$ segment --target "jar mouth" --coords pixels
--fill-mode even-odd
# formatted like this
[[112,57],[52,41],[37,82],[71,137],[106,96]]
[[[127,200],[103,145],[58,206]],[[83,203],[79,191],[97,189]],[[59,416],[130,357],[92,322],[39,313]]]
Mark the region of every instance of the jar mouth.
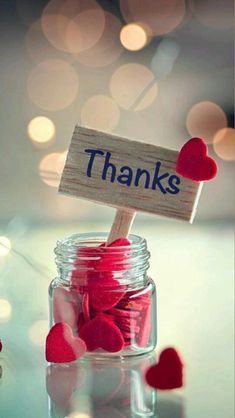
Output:
[[91,273],[99,271],[100,274],[110,271],[115,278],[129,280],[130,277],[138,279],[140,277],[146,275],[149,264],[150,253],[147,249],[147,244],[145,239],[135,234],[131,234],[127,237],[131,245],[111,246],[105,246],[108,237],[108,233],[98,232],[90,233],[74,234],[66,237],[61,240],[57,241],[57,245],[54,251],[56,255],[56,261],[59,272],[66,278],[70,277],[69,273],[76,271],[77,273],[87,271]]
[[[89,233],[73,234],[62,239],[57,241],[57,245],[55,249],[55,254],[69,251],[73,253],[74,249],[83,248],[97,249],[101,245],[106,243],[108,238],[108,233],[102,233]],[[129,234],[128,238],[130,242],[130,246],[127,246],[133,251],[140,251],[148,247],[144,238],[134,234]],[[105,246],[104,250],[108,252],[124,250],[128,249],[127,248],[126,244],[121,246],[114,246],[116,247]]]

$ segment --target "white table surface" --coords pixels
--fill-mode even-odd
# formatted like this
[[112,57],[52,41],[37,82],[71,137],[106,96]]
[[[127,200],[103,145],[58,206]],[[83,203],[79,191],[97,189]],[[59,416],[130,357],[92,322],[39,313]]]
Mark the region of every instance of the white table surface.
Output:
[[[151,416],[161,418],[233,418],[233,356],[234,352],[233,337],[233,308],[234,304],[233,279],[234,273],[233,228],[231,224],[221,222],[190,225],[176,222],[163,222],[154,220],[144,224],[137,220],[133,232],[146,237],[152,255],[150,273],[156,282],[158,293],[157,301],[158,309],[158,336],[157,355],[165,346],[173,346],[178,349],[185,363],[185,386],[182,390],[171,392],[167,394],[158,392],[155,400],[152,392],[144,386],[140,371],[151,359],[134,360],[128,364],[118,363],[102,366],[81,361],[78,365],[78,375],[71,410],[66,413],[69,418],[105,418],[144,417]],[[12,239],[13,249],[8,256],[0,258],[0,299],[7,299],[12,307],[11,314],[0,321],[0,337],[3,342],[3,350],[0,354],[0,418],[47,418],[53,415],[46,388],[46,376],[49,372],[44,356],[43,344],[47,330],[48,307],[47,302],[47,286],[56,273],[53,258],[53,250],[56,240],[74,232],[103,231],[106,226],[95,224],[81,224],[69,225],[32,227],[23,233],[18,231]],[[62,372],[61,379],[55,374],[53,390],[64,392],[71,379]],[[124,372],[125,381],[121,387],[119,377]],[[122,406],[123,391],[127,399]],[[120,387],[115,391],[115,381]]]

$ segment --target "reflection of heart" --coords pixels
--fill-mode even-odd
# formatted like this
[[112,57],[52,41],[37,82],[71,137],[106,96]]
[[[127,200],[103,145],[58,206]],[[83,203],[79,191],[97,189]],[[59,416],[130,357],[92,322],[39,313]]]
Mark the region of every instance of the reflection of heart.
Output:
[[197,181],[209,180],[216,176],[217,172],[217,166],[215,162],[212,158],[207,155],[207,146],[203,139],[197,138],[192,138],[184,145],[179,153],[178,158],[176,164],[176,172],[184,177],[188,178],[192,180]]
[[109,352],[116,352],[120,351],[123,347],[124,343],[123,337],[121,332],[117,326],[103,314],[98,314],[95,318],[86,323],[79,332],[79,336],[85,341],[88,351],[93,351],[99,348],[101,348]]
[[71,402],[72,394],[76,387],[78,381],[80,382],[80,374],[78,379],[78,365],[75,363],[68,365],[64,366],[60,365],[52,365],[48,366],[47,370],[46,381],[46,386],[47,392],[51,400],[54,404],[58,415],[64,416],[69,414],[69,410]]
[[99,280],[90,280],[88,284],[88,289],[90,301],[91,306],[96,310],[100,311],[104,311],[109,309],[115,306],[120,300],[124,296],[125,292],[121,291],[125,287],[120,285],[119,281],[111,278],[104,278]]
[[174,348],[167,348],[160,353],[159,361],[156,365],[152,366],[147,370],[146,375],[146,380],[149,385],[156,389],[165,390],[169,390],[181,387],[183,386],[183,364],[177,352]]
[[86,346],[84,342],[79,338],[73,336],[72,329],[68,324],[62,322],[54,325],[51,329],[46,339],[46,360],[49,362],[59,363],[70,362],[75,360],[85,354],[86,350]]

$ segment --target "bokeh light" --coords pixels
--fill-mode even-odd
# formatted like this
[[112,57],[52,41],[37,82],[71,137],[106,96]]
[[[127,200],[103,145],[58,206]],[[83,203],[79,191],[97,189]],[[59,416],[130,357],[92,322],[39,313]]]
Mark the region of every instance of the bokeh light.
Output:
[[73,412],[69,414],[67,418],[91,418],[91,415],[85,413],[79,412]]
[[46,143],[50,142],[53,138],[55,134],[55,126],[51,119],[48,118],[44,116],[39,116],[34,118],[29,122],[28,127],[28,134],[32,141],[38,143]]
[[148,42],[148,37],[147,32],[144,28],[144,27],[139,24],[135,23],[131,23],[126,25],[121,29],[120,36],[120,40],[123,46],[128,50],[132,51],[136,51],[140,50],[146,46]]
[[30,26],[26,35],[26,45],[27,51],[29,55],[36,63],[40,63],[43,61],[50,59],[61,59],[70,62],[74,61],[73,56],[69,52],[56,49],[50,42],[46,39],[42,30],[41,22],[42,21],[38,20],[34,22]]
[[0,321],[2,322],[6,321],[11,317],[12,309],[10,302],[8,300],[0,298]]
[[147,0],[143,1],[135,0],[120,0],[120,6],[122,14],[126,22],[136,22],[140,23],[149,28],[149,32],[153,35],[160,35],[168,33],[172,31],[183,21],[185,13],[185,0]]
[[60,177],[63,169],[64,163],[66,157],[65,153],[51,153],[47,155],[41,160],[41,161],[39,165],[39,173],[41,178],[43,182],[49,186],[54,187],[59,187]]
[[11,249],[11,241],[5,236],[0,236],[0,257],[4,257],[4,256],[8,255]]
[[78,93],[79,81],[78,75],[74,68],[66,61],[53,59],[51,60],[47,60],[39,64],[32,70],[28,79],[28,84],[27,84],[29,96],[34,103],[41,108],[46,110],[55,111],[63,109],[70,105],[75,99]]
[[78,53],[93,47],[97,43],[101,37],[103,33],[105,25],[105,17],[104,12],[100,9],[96,9],[92,10],[86,10],[73,18],[69,23],[67,27],[66,36],[66,45],[68,50],[72,53]]
[[194,15],[205,25],[213,28],[218,30],[222,30],[232,28],[234,20],[234,2],[230,0],[198,0],[194,2]]
[[189,133],[192,137],[201,137],[205,139],[207,143],[212,143],[215,133],[219,130],[227,126],[227,119],[225,113],[222,108],[215,103],[208,101],[204,101],[196,104],[191,108],[187,116],[186,125],[187,129]]
[[56,48],[63,51],[67,52],[66,38],[66,34],[68,26],[70,22],[70,19],[65,16],[61,15],[47,15],[43,14],[41,19],[41,23],[43,32],[48,41]]
[[51,0],[46,6],[43,11],[41,19],[42,30],[43,30],[45,36],[54,47],[65,52],[72,52],[76,53],[90,48],[95,45],[101,36],[105,25],[105,19],[103,9],[94,1],[68,0],[64,1],[58,0]]
[[110,64],[117,60],[121,54],[123,50],[119,38],[121,27],[121,22],[112,14],[108,12],[105,12],[105,27],[101,37],[97,43],[93,47],[86,50],[75,55],[74,56],[79,62],[87,66],[92,67],[102,67]]
[[81,120],[82,124],[87,126],[98,130],[110,132],[114,130],[118,124],[120,116],[119,108],[113,99],[107,96],[103,95],[97,95],[88,99],[84,104],[81,111]]
[[29,338],[33,344],[37,345],[38,346],[43,347],[45,344],[46,337],[48,333],[49,328],[48,325],[48,321],[46,320],[37,320],[31,325],[28,332]]
[[159,44],[153,57],[151,61],[150,67],[156,76],[157,80],[165,79],[171,72],[180,51],[180,48],[178,44],[175,40],[166,38],[162,40]]
[[110,84],[110,88],[111,94],[114,99],[122,108],[137,111],[142,110],[151,105],[156,98],[158,90],[158,87],[154,75],[148,68],[143,65],[134,63],[126,64],[119,67],[113,74],[111,78]]
[[220,130],[215,134],[213,144],[214,150],[219,157],[224,160],[229,161],[234,161],[235,159],[235,129],[233,128],[225,128]]
[[78,14],[85,10],[90,9],[100,9],[100,5],[94,0],[50,0],[46,5],[43,11],[43,12],[42,16],[47,15],[53,15],[57,14],[65,16],[71,19],[72,19]]

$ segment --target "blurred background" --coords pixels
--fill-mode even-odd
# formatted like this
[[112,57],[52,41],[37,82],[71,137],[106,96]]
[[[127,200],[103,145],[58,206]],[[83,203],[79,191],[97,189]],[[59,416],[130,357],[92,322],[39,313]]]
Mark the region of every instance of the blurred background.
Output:
[[16,216],[31,222],[73,220],[112,220],[114,210],[80,200],[70,199],[57,194],[58,182],[71,136],[76,123],[131,138],[178,150],[190,136],[203,136],[209,144],[209,152],[217,161],[219,168],[219,176],[204,186],[196,219],[231,219],[234,214],[234,182],[235,134],[233,123],[233,0],[120,0],[109,1],[79,0],[16,0],[0,0],[0,54],[1,58],[0,89],[1,154],[0,177],[1,202],[0,221],[9,222]]
[[[132,231],[146,238],[152,255],[150,274],[158,283],[158,349],[168,345],[175,345],[181,352],[187,366],[186,409],[178,418],[221,418],[232,418],[233,380],[233,351],[234,197],[234,180],[235,140],[233,98],[233,0],[50,0],[0,0],[0,193],[0,336],[4,348],[0,356],[0,416],[15,418],[36,417],[35,404],[40,418],[46,417],[45,404],[44,342],[48,329],[47,287],[50,281],[55,275],[53,249],[57,240],[71,233],[109,230],[115,210],[83,200],[73,199],[58,195],[57,190],[68,147],[75,124],[91,127],[133,139],[179,150],[188,138],[195,136],[204,137],[220,171],[215,180],[204,184],[194,225],[138,214]],[[21,399],[23,381],[25,397]]]

